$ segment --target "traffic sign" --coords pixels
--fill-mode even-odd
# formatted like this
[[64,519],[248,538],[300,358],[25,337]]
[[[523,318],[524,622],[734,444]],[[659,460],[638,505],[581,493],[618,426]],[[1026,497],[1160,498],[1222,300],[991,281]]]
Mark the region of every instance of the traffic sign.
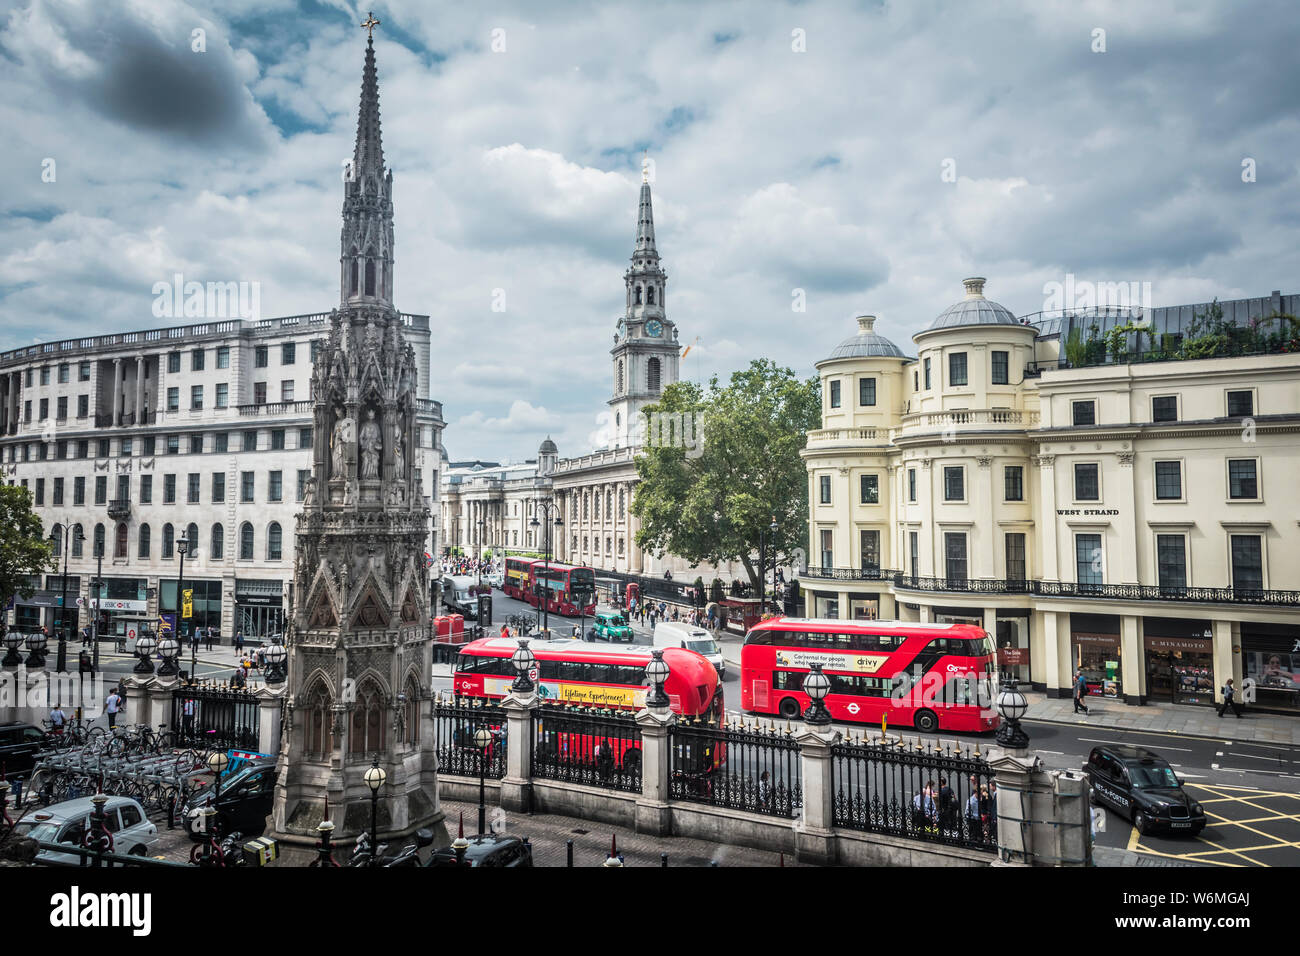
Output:
[[538,680],[540,672],[538,667],[535,666],[530,668],[527,673],[528,679],[534,683]]
[[130,639],[135,639],[137,635],[136,628],[129,628],[127,632],[127,637]]

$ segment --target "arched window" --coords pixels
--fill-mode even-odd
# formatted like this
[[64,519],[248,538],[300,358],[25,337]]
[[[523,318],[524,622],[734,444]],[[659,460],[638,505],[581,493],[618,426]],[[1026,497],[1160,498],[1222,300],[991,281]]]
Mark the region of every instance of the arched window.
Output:
[[373,258],[367,257],[365,267],[365,294],[372,297],[375,293],[375,262]]
[[160,558],[166,560],[173,558],[174,544],[174,529],[172,524],[167,523],[163,526]]
[[72,557],[79,558],[83,556],[83,541],[84,531],[82,525],[79,523],[74,526],[71,546],[72,552]]
[[585,553],[589,548],[589,540],[587,536],[584,536],[582,540],[582,549]]
[[647,364],[647,387],[649,392],[657,394],[660,390],[661,375],[660,370],[660,362],[658,358],[650,358]]
[[198,528],[195,523],[191,523],[186,527],[187,550],[187,556],[193,558],[197,556],[200,550]]
[[582,516],[583,520],[589,519],[590,497],[589,493],[585,492],[583,493]]
[[59,523],[55,523],[51,529],[51,537],[53,544],[53,552],[55,556],[61,558],[63,551],[63,526]]
[[356,295],[358,288],[358,270],[357,251],[355,247],[350,250],[349,257],[349,270],[350,274],[349,285],[349,295]]
[[146,523],[141,525],[138,531],[138,546],[137,550],[138,558],[142,560],[148,560],[150,556],[151,542],[151,530],[150,525]]
[[620,488],[618,494],[618,512],[620,519],[626,516],[626,507],[625,492],[623,488]]
[[617,381],[616,388],[618,393],[621,393],[624,389],[624,364],[621,358],[617,363]]
[[608,536],[605,540],[605,552],[607,555],[612,554],[612,538]]
[[355,704],[352,711],[349,752],[355,754],[381,751],[385,749],[384,697],[376,683],[370,679],[366,679],[358,689]]
[[254,554],[254,533],[252,525],[246,521],[240,528],[240,539],[239,560],[253,560]]
[[593,508],[593,512],[592,516],[594,521],[599,521],[601,512],[600,499],[600,494],[598,490],[594,495]]
[[332,729],[332,701],[323,680],[318,680],[311,692],[307,695],[306,703],[305,736],[306,752],[323,756],[333,750]]
[[419,706],[421,693],[419,685],[413,675],[407,679],[404,689],[405,701],[405,736],[404,743],[413,746],[419,744],[420,722],[420,710]]
[[267,561],[280,561],[282,558],[282,531],[279,522],[273,522],[268,526],[267,537]]
[[642,303],[642,288],[640,285],[636,285],[634,293],[634,304],[639,305]]
[[116,525],[115,534],[115,544],[114,557],[120,559],[125,559],[128,555],[128,530],[125,522],[120,522]]
[[607,490],[605,494],[605,510],[607,518],[613,517],[613,499],[611,491]]
[[101,555],[105,553],[106,530],[104,524],[98,523],[95,528],[94,535],[94,547],[96,555]]
[[221,561],[224,557],[224,529],[222,524],[218,523],[212,526],[209,554],[210,561]]
[[647,286],[646,292],[647,296],[647,305],[655,305],[655,294],[654,285]]
[[625,540],[621,536],[618,540],[618,556],[621,557],[624,555],[625,549]]

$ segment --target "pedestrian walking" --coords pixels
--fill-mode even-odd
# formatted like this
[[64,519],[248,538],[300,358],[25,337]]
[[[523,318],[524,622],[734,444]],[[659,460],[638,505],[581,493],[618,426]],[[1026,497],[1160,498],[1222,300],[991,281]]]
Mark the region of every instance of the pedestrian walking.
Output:
[[1090,713],[1084,701],[1088,691],[1086,679],[1081,670],[1076,670],[1074,692],[1074,713],[1078,713],[1081,709],[1086,716]]
[[234,639],[237,656],[242,655],[243,645],[244,647],[244,636],[241,629],[238,628]]
[[1231,707],[1236,717],[1240,720],[1242,708],[1235,700],[1235,693],[1234,682],[1232,678],[1228,678],[1222,689],[1223,701],[1218,710],[1219,719],[1223,717],[1226,710]]
[[88,646],[91,642],[91,629],[90,625],[85,625],[81,630],[81,639],[83,647]]
[[66,713],[62,710],[61,705],[56,704],[54,708],[50,711],[49,719],[51,726],[51,733],[58,735],[62,735],[67,719]]
[[110,692],[105,701],[105,707],[108,719],[108,725],[110,732],[114,729],[117,716],[121,709],[123,704],[123,700],[115,686]]
[[215,628],[210,625],[206,628],[205,639],[205,648],[208,652],[212,650],[215,636]]
[[78,661],[79,671],[79,676],[83,677],[89,673],[92,677],[94,673],[92,656],[89,650],[83,648],[79,653]]
[[184,698],[183,707],[183,731],[187,737],[191,737],[194,731],[195,701],[192,696]]

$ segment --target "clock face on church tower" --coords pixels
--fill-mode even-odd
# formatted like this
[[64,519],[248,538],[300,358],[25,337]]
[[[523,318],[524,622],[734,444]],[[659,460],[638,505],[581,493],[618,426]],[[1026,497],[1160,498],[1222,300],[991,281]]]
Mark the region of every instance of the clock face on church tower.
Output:
[[647,334],[652,337],[660,337],[663,333],[663,325],[657,320],[650,320],[645,327]]

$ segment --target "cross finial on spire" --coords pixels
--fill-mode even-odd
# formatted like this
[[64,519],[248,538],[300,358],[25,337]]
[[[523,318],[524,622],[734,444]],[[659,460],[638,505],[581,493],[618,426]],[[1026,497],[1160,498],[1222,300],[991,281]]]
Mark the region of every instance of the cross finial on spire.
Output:
[[643,183],[647,183],[649,170],[648,149],[643,151],[642,172],[642,179]]
[[373,28],[381,24],[381,20],[373,17],[373,12],[371,11],[365,21],[361,22],[360,27],[368,29],[368,36],[372,41],[373,37]]

